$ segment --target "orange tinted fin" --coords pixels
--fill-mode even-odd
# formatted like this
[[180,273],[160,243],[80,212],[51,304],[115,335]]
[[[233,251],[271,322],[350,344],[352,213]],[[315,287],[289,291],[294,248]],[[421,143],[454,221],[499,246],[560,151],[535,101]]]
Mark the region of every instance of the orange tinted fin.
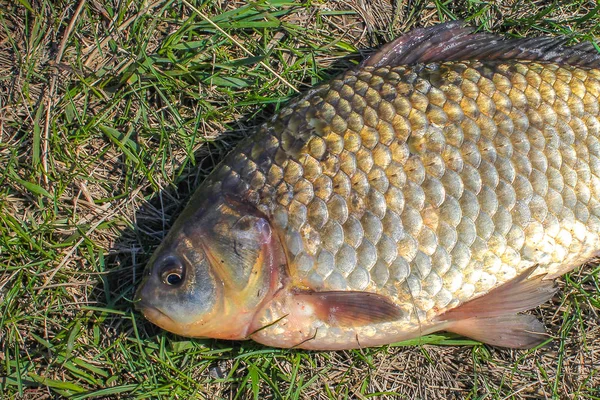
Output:
[[298,304],[312,309],[316,316],[323,321],[335,326],[363,326],[373,323],[388,322],[400,319],[402,315],[402,310],[395,304],[383,296],[373,293],[353,291],[326,291],[322,292],[299,292],[294,297]]
[[532,347],[544,341],[547,337],[543,335],[544,327],[531,315],[517,315],[517,313],[534,308],[550,299],[557,290],[552,280],[544,280],[545,275],[539,275],[531,277],[537,265],[526,270],[519,276],[482,296],[469,301],[441,315],[437,319],[442,321],[443,329],[476,339],[489,344],[505,347],[522,348]]
[[544,327],[533,315],[510,315],[487,318],[475,318],[453,321],[446,329],[446,330],[495,346],[522,349],[532,348],[540,344],[549,338],[545,331]]
[[475,317],[492,317],[509,315],[528,310],[536,307],[552,298],[557,290],[552,280],[545,280],[545,275],[540,275],[530,278],[537,265],[526,270],[520,275],[482,296],[473,299],[441,315],[438,319],[449,320],[465,319]]

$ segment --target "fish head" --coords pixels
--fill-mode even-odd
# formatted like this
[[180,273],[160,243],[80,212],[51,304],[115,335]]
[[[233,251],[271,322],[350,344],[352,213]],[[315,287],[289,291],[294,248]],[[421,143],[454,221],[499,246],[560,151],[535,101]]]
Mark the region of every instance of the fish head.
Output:
[[[281,246],[266,217],[254,208],[234,199],[223,198],[204,203],[204,206],[184,211],[148,263],[143,281],[137,291],[135,304],[147,319],[162,328],[182,336],[240,340],[247,338],[252,319],[267,297],[272,295],[277,286],[278,270],[284,263],[284,255]],[[188,207],[193,207],[194,199]]]

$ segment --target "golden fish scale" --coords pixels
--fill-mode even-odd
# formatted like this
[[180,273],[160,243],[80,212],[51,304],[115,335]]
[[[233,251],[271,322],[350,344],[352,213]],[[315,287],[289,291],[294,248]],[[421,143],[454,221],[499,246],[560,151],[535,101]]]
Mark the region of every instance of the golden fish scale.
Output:
[[583,262],[599,250],[600,223],[600,124],[599,119],[600,71],[536,62],[489,62],[467,61],[425,65],[356,69],[313,89],[287,106],[223,163],[207,184],[215,191],[233,192],[256,204],[273,222],[282,238],[288,255],[288,269],[294,285],[320,290],[352,290],[376,292],[391,297],[403,310],[407,319],[431,317],[509,280],[536,263],[551,274],[566,266]]

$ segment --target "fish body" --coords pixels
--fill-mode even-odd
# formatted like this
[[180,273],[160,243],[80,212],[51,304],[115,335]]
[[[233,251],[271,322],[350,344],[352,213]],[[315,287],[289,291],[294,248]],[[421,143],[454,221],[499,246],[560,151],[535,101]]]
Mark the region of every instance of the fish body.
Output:
[[293,100],[227,157],[199,188],[151,260],[136,299],[147,318],[165,329],[187,336],[254,340],[271,346],[316,349],[345,349],[385,344],[441,330],[459,333],[496,346],[531,347],[545,340],[543,327],[534,317],[518,313],[536,307],[554,295],[553,279],[596,256],[600,247],[600,55],[590,46],[563,47],[561,40],[544,38],[512,40],[474,33],[456,22],[414,31],[385,46],[359,66]]

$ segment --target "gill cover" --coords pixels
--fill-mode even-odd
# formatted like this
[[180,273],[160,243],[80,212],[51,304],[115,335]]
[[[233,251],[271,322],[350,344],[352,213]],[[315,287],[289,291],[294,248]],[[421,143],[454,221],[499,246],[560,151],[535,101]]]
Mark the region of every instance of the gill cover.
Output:
[[206,201],[207,207],[200,207],[194,212],[184,212],[163,243],[157,250],[147,267],[147,275],[138,291],[137,303],[147,319],[161,327],[174,333],[186,336],[228,339],[246,339],[253,316],[280,286],[280,269],[285,263],[285,256],[277,235],[273,232],[267,219],[255,208],[231,197],[225,197],[212,202]]

